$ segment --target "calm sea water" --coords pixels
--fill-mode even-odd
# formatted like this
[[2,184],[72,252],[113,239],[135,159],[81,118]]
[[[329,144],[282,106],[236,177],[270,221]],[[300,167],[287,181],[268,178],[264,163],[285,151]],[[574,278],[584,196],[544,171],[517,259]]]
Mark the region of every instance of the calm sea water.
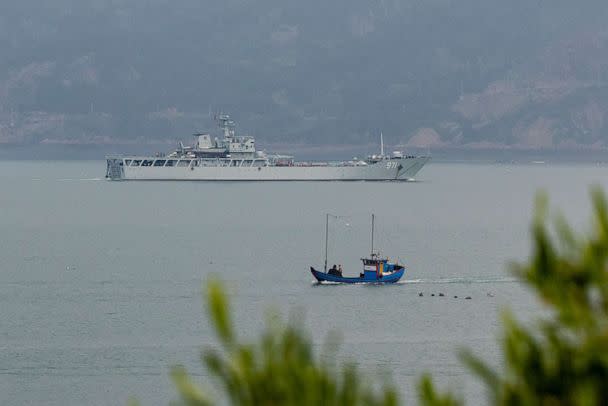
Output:
[[[202,309],[201,284],[211,275],[218,274],[228,284],[238,331],[249,338],[261,329],[269,306],[286,314],[301,311],[314,341],[320,347],[329,332],[340,331],[343,339],[339,360],[355,359],[370,376],[387,369],[409,405],[416,398],[415,385],[421,373],[429,371],[442,383],[477,405],[485,400],[482,387],[463,368],[456,355],[459,348],[468,347],[494,364],[501,364],[497,345],[499,309],[509,308],[522,319],[535,318],[538,307],[530,293],[507,272],[509,261],[526,259],[529,248],[529,225],[535,192],[541,187],[549,192],[552,203],[583,229],[589,214],[588,185],[608,185],[607,166],[429,164],[414,183],[214,183],[108,182],[103,180],[104,162],[2,162],[0,171],[0,404],[91,405],[124,404],[132,395],[146,405],[166,404],[176,396],[168,377],[169,366],[182,363],[203,382],[208,377],[197,361],[201,345],[216,343]],[[308,266],[322,267],[325,212],[346,216],[330,225],[330,264],[342,263],[346,273],[359,273],[359,258],[369,252],[371,212],[377,215],[376,245],[392,258],[399,257],[408,270],[404,282],[394,286],[314,286]]]

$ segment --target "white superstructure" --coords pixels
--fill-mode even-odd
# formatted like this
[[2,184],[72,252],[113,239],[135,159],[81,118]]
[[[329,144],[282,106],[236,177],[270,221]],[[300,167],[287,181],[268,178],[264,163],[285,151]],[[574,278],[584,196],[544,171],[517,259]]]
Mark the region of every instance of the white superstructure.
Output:
[[181,142],[178,149],[165,156],[108,156],[106,178],[113,180],[179,180],[264,181],[383,180],[393,180],[400,181],[412,179],[430,158],[423,156],[406,156],[396,151],[390,156],[385,156],[382,139],[381,154],[370,156],[364,160],[354,160],[335,162],[296,162],[292,156],[266,154],[255,149],[255,141],[253,137],[235,135],[235,123],[226,115],[219,115],[217,119],[220,127],[223,131],[223,139],[213,138],[208,134],[195,134],[197,140],[193,146],[183,146]]

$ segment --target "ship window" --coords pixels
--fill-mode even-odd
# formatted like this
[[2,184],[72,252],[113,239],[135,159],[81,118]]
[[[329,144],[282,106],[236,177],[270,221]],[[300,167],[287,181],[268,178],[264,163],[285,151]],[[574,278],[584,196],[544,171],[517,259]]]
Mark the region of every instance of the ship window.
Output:
[[164,165],[166,161],[164,160],[157,160],[154,162],[154,166],[156,167],[160,167],[164,166]]
[[176,166],[176,162],[178,161],[174,160],[167,160],[165,166],[167,167],[171,167]]
[[153,162],[153,160],[145,160],[143,161],[141,166],[147,167],[152,166]]
[[177,165],[179,167],[185,167],[189,166],[191,161],[189,160],[180,160]]
[[125,167],[126,166],[129,166],[131,162],[131,161],[130,159],[126,159],[124,162]]
[[132,160],[130,167],[131,166],[140,166],[141,162],[141,160]]

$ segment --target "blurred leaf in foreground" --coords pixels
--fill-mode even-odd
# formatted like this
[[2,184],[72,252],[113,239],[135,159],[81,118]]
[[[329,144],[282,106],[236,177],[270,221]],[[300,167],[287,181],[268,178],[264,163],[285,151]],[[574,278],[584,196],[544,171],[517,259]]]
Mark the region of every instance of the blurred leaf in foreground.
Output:
[[[533,225],[533,254],[528,263],[514,266],[514,273],[524,281],[550,310],[550,316],[540,320],[531,327],[524,326],[506,312],[503,317],[502,349],[504,366],[501,372],[495,371],[469,352],[464,352],[461,357],[474,373],[482,379],[490,396],[489,403],[496,405],[608,405],[608,215],[606,199],[600,189],[593,189],[592,195],[594,211],[592,231],[585,237],[576,235],[564,219],[558,215],[551,228],[547,224],[547,200],[543,195],[537,199],[536,215]],[[448,405],[449,395],[439,395],[428,376],[420,384],[420,403],[429,406]]]
[[[239,342],[234,331],[227,299],[220,281],[212,280],[207,285],[207,308],[217,336],[222,346],[220,350],[210,348],[204,351],[201,358],[208,371],[221,382],[223,393],[230,404],[239,405],[398,405],[397,392],[387,384],[379,390],[374,390],[374,380],[362,375],[353,363],[334,367],[330,362],[315,358],[311,341],[295,322],[284,323],[275,319],[268,322],[265,330],[257,342],[251,344]],[[183,367],[179,366],[173,369],[172,375],[182,404],[191,406],[215,404],[207,394],[194,383]]]

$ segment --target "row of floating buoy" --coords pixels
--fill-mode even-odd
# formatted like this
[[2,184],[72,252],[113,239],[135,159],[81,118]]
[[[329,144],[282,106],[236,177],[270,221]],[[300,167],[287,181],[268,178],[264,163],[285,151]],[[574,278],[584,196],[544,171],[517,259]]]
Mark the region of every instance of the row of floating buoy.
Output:
[[[473,298],[471,296],[467,296],[463,298],[466,300],[469,300]],[[445,295],[444,293],[440,293],[436,295],[440,297],[444,297]],[[419,292],[418,296],[421,297],[422,297],[425,295],[421,292]],[[434,293],[432,293],[429,295],[433,297],[436,296]],[[456,296],[455,294],[454,298],[458,298],[457,294]]]

